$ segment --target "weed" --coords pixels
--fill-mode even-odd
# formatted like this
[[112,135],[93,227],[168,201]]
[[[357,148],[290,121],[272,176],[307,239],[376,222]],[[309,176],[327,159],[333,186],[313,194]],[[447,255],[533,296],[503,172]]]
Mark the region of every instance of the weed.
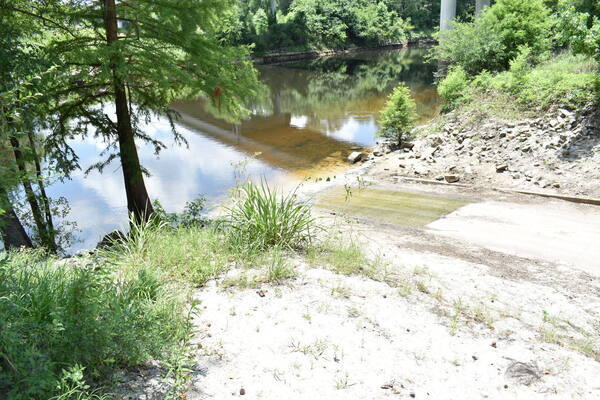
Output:
[[335,386],[337,390],[343,390],[353,385],[349,383],[348,375],[347,373],[340,377],[337,377],[335,382]]
[[223,235],[213,227],[186,226],[174,229],[164,223],[149,222],[151,223],[133,223],[131,231],[125,241],[118,242],[100,252],[98,256],[115,266],[125,274],[134,273],[142,266],[159,271],[173,280],[184,282],[198,287],[203,285],[210,279],[216,277],[226,270],[234,256],[223,247]]
[[312,343],[304,345],[299,342],[292,340],[289,346],[292,352],[298,352],[308,356],[309,355],[313,357],[316,360],[320,359],[324,354],[328,347],[328,343],[326,340],[318,339]]
[[284,280],[294,277],[296,274],[293,268],[289,263],[287,259],[285,254],[280,250],[275,248],[268,253],[267,258],[267,263],[266,268],[267,270],[265,278],[267,282],[280,283]]
[[413,293],[413,286],[407,283],[401,283],[398,287],[398,294],[402,297],[406,297]]
[[311,215],[311,208],[309,204],[298,202],[295,192],[285,195],[279,195],[276,191],[272,190],[264,183],[259,187],[251,183],[247,183],[239,188],[238,197],[234,199],[234,206],[227,208],[228,218],[228,237],[231,245],[236,249],[255,251],[276,247],[288,249],[300,248],[311,242],[316,228],[316,221]]
[[340,240],[326,242],[320,249],[313,248],[308,256],[309,263],[314,264],[321,262],[328,264],[337,272],[346,275],[356,274],[362,272],[369,263],[367,256],[359,245],[355,241],[351,240],[347,242]]

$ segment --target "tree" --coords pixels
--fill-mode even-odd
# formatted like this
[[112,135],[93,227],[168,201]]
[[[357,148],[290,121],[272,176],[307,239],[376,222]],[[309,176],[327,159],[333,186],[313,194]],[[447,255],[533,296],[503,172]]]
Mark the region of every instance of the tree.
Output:
[[[24,231],[15,211],[9,200],[8,191],[18,185],[22,185],[31,211],[40,244],[54,254],[58,249],[56,242],[54,226],[50,208],[49,198],[46,194],[41,168],[40,158],[37,151],[33,132],[36,128],[35,117],[36,113],[35,102],[36,95],[31,94],[32,77],[43,68],[42,60],[38,58],[37,48],[26,40],[31,28],[21,18],[9,19],[3,11],[0,16],[0,145],[3,150],[12,152],[12,157],[2,157],[4,165],[0,202],[7,206],[6,221],[7,227],[14,226],[13,233],[18,234]],[[27,238],[26,243],[31,245],[31,241]],[[34,171],[30,170],[33,164]]]
[[452,30],[440,33],[439,38],[440,44],[433,51],[434,55],[438,60],[461,66],[469,73],[476,74],[483,70],[494,71],[499,71],[507,69],[511,60],[517,56],[522,47],[530,48],[534,56],[539,56],[551,50],[551,24],[550,11],[544,4],[543,0],[532,0],[528,1],[514,0],[497,0],[492,7],[486,8],[478,18],[471,22],[455,22]]
[[[247,113],[242,104],[259,92],[258,76],[248,57],[248,48],[227,46],[216,37],[222,14],[231,8],[233,0],[125,0],[117,2],[113,0],[49,0],[42,2],[30,0],[0,0],[0,9],[5,10],[37,20],[43,28],[38,34],[39,40],[43,40],[45,55],[56,68],[45,77],[44,90],[55,124],[48,143],[65,143],[65,139],[75,134],[82,135],[94,134],[107,142],[106,161],[94,166],[100,170],[117,157],[120,161],[129,211],[136,220],[148,219],[153,212],[136,146],[136,138],[153,144],[157,153],[165,146],[142,131],[141,124],[156,116],[166,116],[172,122],[176,116],[168,105],[177,98],[194,98],[201,95],[211,98],[216,110],[238,118]],[[176,131],[172,125],[174,134],[181,143],[186,141]],[[114,110],[114,116],[109,115],[108,109]]]
[[394,138],[400,143],[403,135],[409,131],[414,127],[417,117],[416,108],[416,104],[410,93],[410,89],[403,83],[402,83],[394,89],[381,113],[380,120],[381,130],[380,135],[386,137]]

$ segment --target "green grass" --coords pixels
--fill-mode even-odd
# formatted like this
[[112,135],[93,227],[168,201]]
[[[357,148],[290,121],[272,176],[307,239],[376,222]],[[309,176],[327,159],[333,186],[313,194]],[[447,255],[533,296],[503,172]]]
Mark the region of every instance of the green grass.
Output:
[[191,225],[174,228],[162,223],[155,224],[151,223],[135,226],[129,235],[127,241],[116,244],[101,252],[101,256],[113,264],[124,273],[130,271],[134,272],[141,267],[144,267],[159,271],[169,277],[170,280],[177,281],[197,287],[203,286],[207,281],[218,276],[227,269],[230,264],[236,260],[236,255],[226,246],[224,233],[212,226],[203,227]]
[[317,245],[310,247],[307,251],[306,256],[308,263],[314,266],[319,265],[325,265],[329,266],[338,273],[346,275],[358,274],[365,270],[369,263],[369,259],[363,250],[357,242],[349,238],[345,240],[341,238],[334,238],[322,242]]
[[83,260],[79,263],[51,259],[39,252],[25,251],[0,254],[0,386],[0,397],[15,400],[48,399],[54,396],[58,399],[94,399],[104,397],[89,388],[89,384],[100,385],[117,369],[140,364],[150,359],[166,359],[180,351],[180,344],[189,334],[191,328],[187,290],[170,284],[160,270],[144,265],[123,273],[101,260]]
[[227,234],[231,246],[241,250],[259,251],[275,247],[286,249],[298,249],[311,242],[316,228],[316,221],[311,215],[311,207],[308,203],[299,202],[295,192],[287,194],[280,194],[270,188],[264,183],[259,186],[252,183],[247,183],[239,188],[238,194],[234,201],[234,205],[227,209]]

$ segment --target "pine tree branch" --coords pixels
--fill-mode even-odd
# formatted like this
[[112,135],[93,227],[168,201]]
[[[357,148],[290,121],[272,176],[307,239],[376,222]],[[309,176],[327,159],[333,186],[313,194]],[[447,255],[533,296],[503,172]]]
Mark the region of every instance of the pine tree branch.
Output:
[[70,29],[59,23],[50,19],[32,12],[25,10],[12,6],[7,5],[5,1],[0,2],[0,9],[3,9],[16,12],[30,16],[38,19],[60,29],[68,33],[73,37],[77,37]]

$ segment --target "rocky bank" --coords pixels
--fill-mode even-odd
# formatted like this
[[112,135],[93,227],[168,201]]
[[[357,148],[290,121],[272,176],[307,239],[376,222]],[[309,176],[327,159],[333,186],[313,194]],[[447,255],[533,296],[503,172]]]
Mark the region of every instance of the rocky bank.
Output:
[[384,181],[407,177],[433,179],[450,183],[464,183],[487,188],[505,188],[600,198],[600,110],[591,104],[577,111],[556,107],[541,115],[513,121],[496,118],[480,120],[472,113],[450,113],[438,120],[414,130],[412,135],[418,138],[411,142],[404,142],[400,148],[385,141],[380,142],[369,157],[364,157],[362,161],[375,160],[368,174]]

